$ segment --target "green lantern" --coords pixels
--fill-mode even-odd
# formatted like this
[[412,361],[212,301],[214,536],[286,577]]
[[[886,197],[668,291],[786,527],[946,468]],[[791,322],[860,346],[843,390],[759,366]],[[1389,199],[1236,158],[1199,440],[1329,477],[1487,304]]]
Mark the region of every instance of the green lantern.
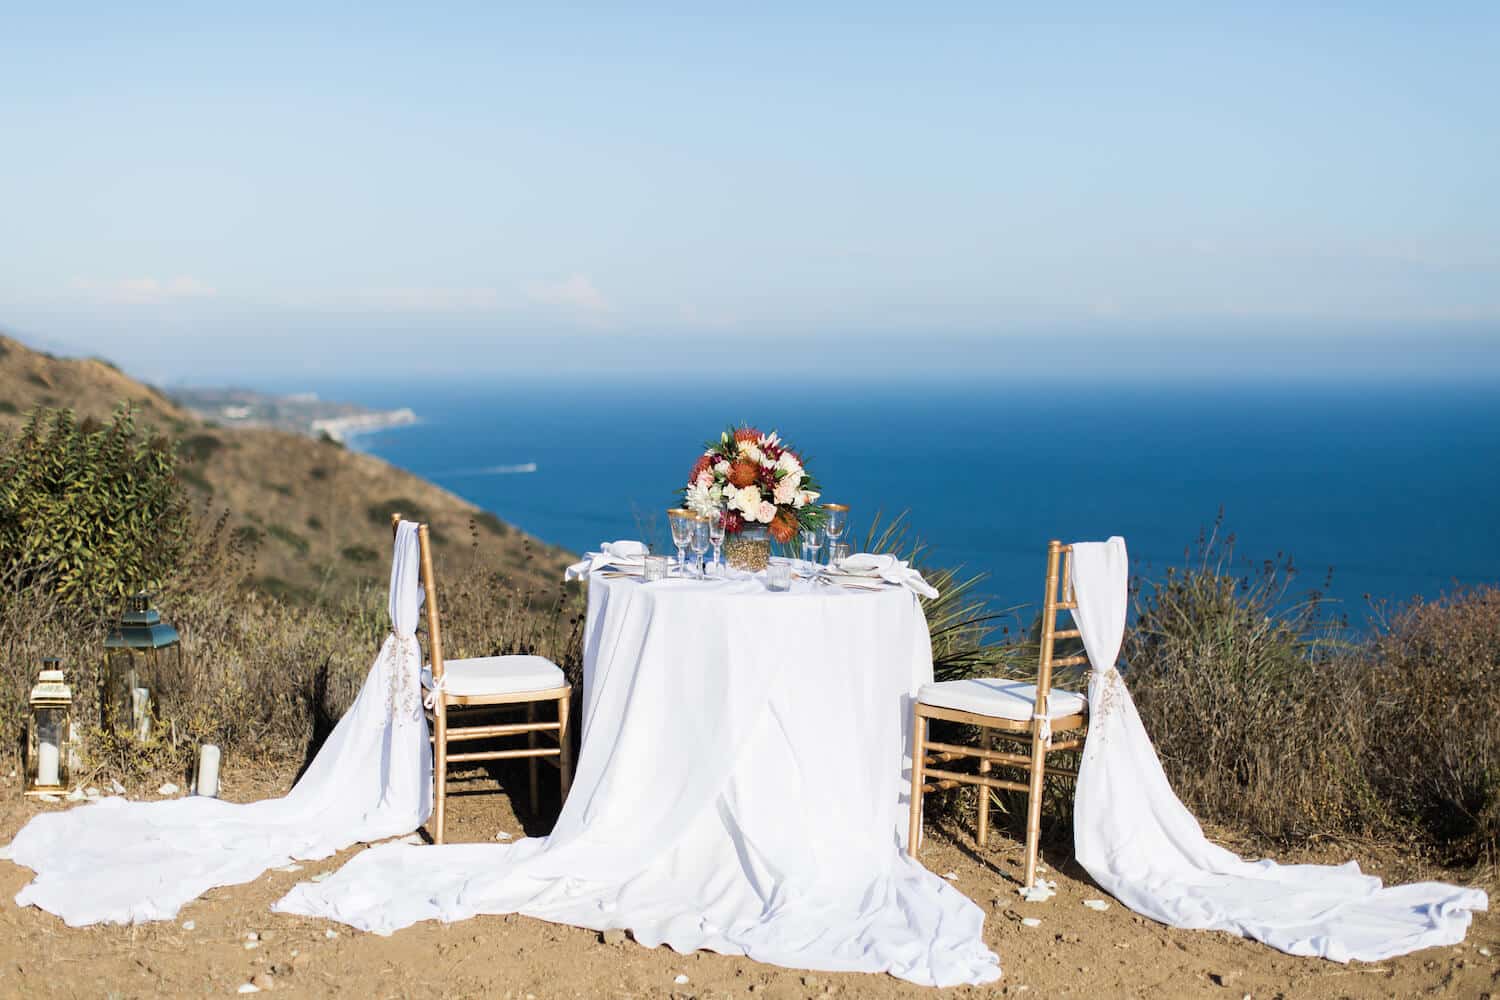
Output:
[[118,624],[111,629],[105,640],[106,663],[100,700],[102,725],[107,729],[143,740],[149,737],[152,720],[152,706],[165,703],[168,695],[184,683],[179,632],[175,627],[161,619],[159,611],[152,606],[150,594],[141,592],[127,598],[124,611]]

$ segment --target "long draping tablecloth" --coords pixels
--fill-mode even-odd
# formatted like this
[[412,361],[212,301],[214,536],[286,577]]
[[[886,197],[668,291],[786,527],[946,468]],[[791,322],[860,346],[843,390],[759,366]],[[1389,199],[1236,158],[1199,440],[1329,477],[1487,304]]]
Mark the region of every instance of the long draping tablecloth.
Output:
[[792,593],[769,593],[758,579],[654,581],[594,576],[589,581],[582,748],[573,788],[551,835],[506,845],[380,846],[360,854],[326,882],[298,884],[276,907],[280,911],[323,916],[384,934],[424,919],[459,920],[481,913],[515,912],[596,929],[625,928],[648,947],[664,943],[682,952],[703,948],[797,968],[886,972],[925,985],[991,982],[1000,975],[998,959],[983,943],[981,908],[903,853],[910,697],[931,675],[930,640],[920,604],[905,588],[855,592],[798,581]]

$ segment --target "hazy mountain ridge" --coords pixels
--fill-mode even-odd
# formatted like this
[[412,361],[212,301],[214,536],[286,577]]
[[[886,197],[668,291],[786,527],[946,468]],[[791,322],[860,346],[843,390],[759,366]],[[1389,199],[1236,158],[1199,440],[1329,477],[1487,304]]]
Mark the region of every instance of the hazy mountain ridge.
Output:
[[529,537],[458,496],[372,456],[348,450],[335,442],[270,428],[217,426],[200,418],[156,388],[129,377],[105,360],[55,357],[0,334],[0,433],[12,433],[35,407],[71,408],[81,415],[104,418],[123,401],[137,406],[140,420],[177,439],[184,461],[180,477],[213,516],[227,507],[235,530],[260,541],[252,578],[260,588],[301,598],[342,591],[366,582],[384,587],[387,568],[384,550],[389,543],[388,513],[395,509],[430,522],[439,545],[437,570],[441,582],[444,551],[456,554],[474,541],[483,562],[521,586],[554,589],[570,554]]

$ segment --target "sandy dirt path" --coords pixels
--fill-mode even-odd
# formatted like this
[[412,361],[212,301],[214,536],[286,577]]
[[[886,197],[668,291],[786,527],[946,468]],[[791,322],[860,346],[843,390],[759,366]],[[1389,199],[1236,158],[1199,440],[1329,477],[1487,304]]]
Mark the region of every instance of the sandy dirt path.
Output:
[[[16,907],[12,896],[30,879],[28,870],[0,861],[0,996],[120,998],[232,995],[254,976],[276,994],[311,997],[488,997],[513,999],[687,997],[706,998],[903,997],[940,994],[889,977],[786,970],[709,952],[683,956],[664,948],[646,949],[630,941],[606,944],[596,932],[519,917],[484,917],[452,925],[423,924],[384,938],[321,921],[271,914],[268,907],[295,882],[342,865],[360,847],[294,872],[271,871],[249,885],[215,890],[186,907],[173,922],[72,930],[47,913]],[[962,826],[933,832],[923,850],[923,860],[987,910],[986,939],[1001,957],[1005,978],[991,986],[940,991],[944,997],[1109,998],[1119,997],[1314,998],[1500,997],[1500,920],[1481,914],[1464,946],[1426,951],[1376,965],[1345,965],[1292,957],[1223,934],[1172,930],[1137,917],[1115,902],[1103,913],[1082,906],[1083,899],[1106,898],[1070,863],[1055,873],[1059,895],[1046,903],[1026,904],[1014,894],[1021,848],[1003,834],[981,853]],[[497,779],[478,773],[458,783],[465,792],[449,804],[453,840],[492,840],[498,830],[520,836],[540,821],[517,813]],[[291,779],[291,768],[252,771],[244,767],[225,771],[225,797],[246,800],[274,793]],[[15,777],[0,780],[0,842],[7,841],[34,811],[52,807],[23,801]],[[1389,877],[1435,874],[1388,867],[1375,855],[1346,847],[1304,852],[1292,860],[1343,860],[1352,853],[1370,870]],[[1039,927],[1022,926],[1022,917],[1039,917]]]

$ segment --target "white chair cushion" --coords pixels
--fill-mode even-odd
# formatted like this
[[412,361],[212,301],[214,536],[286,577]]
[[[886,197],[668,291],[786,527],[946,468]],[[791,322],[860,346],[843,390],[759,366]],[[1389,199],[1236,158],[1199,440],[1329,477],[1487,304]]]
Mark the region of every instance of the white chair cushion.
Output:
[[[480,696],[521,693],[559,688],[565,684],[564,674],[558,666],[544,657],[532,655],[510,655],[444,661],[444,690],[452,696]],[[424,689],[432,689],[430,666],[423,666],[422,681]]]
[[[987,678],[929,683],[922,686],[917,699],[923,704],[1017,721],[1029,721],[1033,715],[1037,691],[1036,685],[1000,678]],[[1053,687],[1049,692],[1048,715],[1052,720],[1083,713],[1086,709],[1087,701],[1085,695]]]

